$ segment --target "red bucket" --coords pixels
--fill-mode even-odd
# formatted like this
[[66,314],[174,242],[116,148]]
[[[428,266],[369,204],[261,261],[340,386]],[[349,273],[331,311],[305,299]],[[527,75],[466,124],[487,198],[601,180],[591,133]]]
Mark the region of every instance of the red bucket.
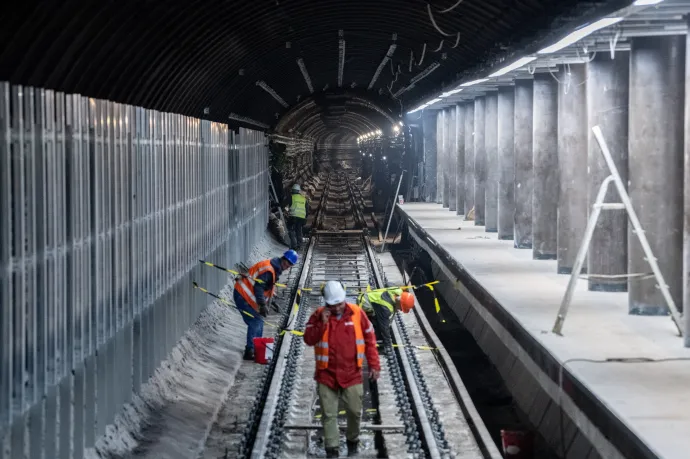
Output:
[[255,363],[266,364],[272,359],[274,347],[274,338],[253,338],[254,348],[255,352],[254,357]]
[[534,439],[532,432],[501,430],[503,454],[506,459],[532,459],[533,455]]

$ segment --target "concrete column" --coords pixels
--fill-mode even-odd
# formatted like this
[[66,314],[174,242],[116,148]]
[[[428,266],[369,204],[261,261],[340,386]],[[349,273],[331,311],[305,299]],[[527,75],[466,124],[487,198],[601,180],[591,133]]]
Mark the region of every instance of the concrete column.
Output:
[[432,111],[424,111],[422,120],[423,140],[424,162],[424,182],[423,187],[422,200],[426,202],[434,202],[436,194],[437,178],[436,174],[437,170],[436,158],[437,154],[437,122],[436,113]]
[[486,162],[487,169],[486,176],[485,201],[485,232],[497,232],[498,222],[498,182],[499,178],[498,161],[498,93],[491,93],[486,96],[485,109],[485,140]]
[[579,65],[561,66],[558,79],[562,82],[558,90],[558,154],[560,181],[560,190],[558,208],[558,258],[557,269],[559,274],[570,274],[578,251],[583,239],[587,221],[588,210],[587,201],[587,142],[588,135],[587,130],[586,70],[584,64]]
[[475,225],[480,226],[484,226],[485,222],[485,194],[487,167],[486,163],[485,134],[485,97],[477,97],[474,101],[474,140],[475,176],[474,190],[475,200]]
[[499,172],[498,191],[498,219],[497,223],[499,239],[510,240],[514,239],[514,225],[515,203],[514,198],[515,176],[514,137],[514,101],[515,95],[513,87],[500,87],[498,95],[498,127],[497,131],[498,145],[498,168]]
[[[629,153],[629,192],[631,200],[672,297],[678,306],[682,301],[682,288],[683,200],[684,110],[685,36],[634,37],[631,44],[630,66]],[[667,315],[668,309],[654,278],[641,280],[633,277],[628,281],[630,314]],[[631,274],[651,272],[639,241],[629,224],[628,245],[628,269]]]
[[457,203],[456,182],[457,160],[457,142],[456,119],[456,110],[454,105],[446,110],[446,114],[447,138],[448,142],[447,149],[447,156],[449,165],[448,170],[449,207],[450,211],[455,212]]
[[455,124],[456,135],[456,215],[463,215],[465,210],[464,208],[465,202],[465,156],[464,123],[464,104],[459,104],[455,106],[456,114],[456,126]]
[[[588,118],[588,207],[590,210],[603,181],[610,173],[591,130],[596,124],[600,127],[624,183],[628,182],[628,118],[629,52],[616,52],[613,61],[609,53],[599,53],[587,66],[587,82],[586,86]],[[595,291],[613,291],[621,292],[627,290],[627,278],[602,278],[594,275],[621,275],[627,273],[628,250],[627,245],[627,214],[623,211],[609,211],[601,212],[588,252],[587,269],[589,276],[589,289]],[[612,185],[606,196],[606,202],[621,202],[617,192]]]
[[475,203],[474,193],[475,173],[474,148],[474,101],[464,102],[464,133],[465,155],[465,199],[464,214],[467,216],[474,207]]
[[557,111],[558,83],[549,73],[535,75],[533,86],[533,159],[534,181],[532,226],[533,232],[533,258],[541,260],[548,259],[556,259],[557,253],[557,241],[558,197],[559,192],[558,175],[558,135],[557,128],[558,120]]
[[444,174],[443,172],[445,165],[445,114],[443,110],[436,110],[437,122],[437,147],[438,151],[437,156],[437,166],[436,170],[437,176],[436,203],[443,204],[445,187],[444,180]]
[[515,178],[515,218],[514,247],[520,249],[532,249],[532,207],[534,174],[533,169],[533,154],[532,150],[533,142],[533,81],[520,79],[515,81],[514,134]]
[[[683,242],[683,272],[682,276],[683,294],[682,307],[679,303],[679,307],[684,311],[684,323],[686,332],[684,335],[684,341],[685,347],[690,347],[690,336],[687,332],[690,328],[690,290],[690,135],[685,135],[684,140],[684,157],[687,158],[684,162],[684,219]],[[686,42],[686,52],[685,91],[684,98],[685,108],[684,113],[685,133],[690,132],[690,65],[686,65],[690,60],[690,43]],[[687,35],[687,40],[690,40],[690,35]]]

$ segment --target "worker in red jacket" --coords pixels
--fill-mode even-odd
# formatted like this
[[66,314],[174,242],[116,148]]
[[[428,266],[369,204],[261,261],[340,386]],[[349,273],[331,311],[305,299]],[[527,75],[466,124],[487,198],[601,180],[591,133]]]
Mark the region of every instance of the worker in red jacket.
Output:
[[315,347],[316,370],[315,375],[322,412],[322,419],[327,457],[339,457],[339,430],[337,422],[339,399],[342,397],[347,415],[347,430],[346,437],[349,457],[357,454],[362,410],[363,386],[362,366],[366,355],[370,379],[375,380],[379,378],[380,365],[373,325],[359,306],[346,302],[345,290],[341,283],[336,281],[328,281],[322,290],[326,306],[317,309],[310,318],[305,329],[304,340],[307,345]]

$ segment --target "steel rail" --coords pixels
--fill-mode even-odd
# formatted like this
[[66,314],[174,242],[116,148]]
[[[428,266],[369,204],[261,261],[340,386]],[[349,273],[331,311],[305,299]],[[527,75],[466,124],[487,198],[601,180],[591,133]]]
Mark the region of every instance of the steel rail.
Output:
[[[251,458],[256,459],[260,459],[266,456],[266,450],[269,444],[270,436],[270,431],[280,393],[280,385],[285,372],[287,356],[290,351],[290,345],[293,339],[297,339],[293,334],[288,333],[283,336],[278,355],[276,358],[276,365],[272,374],[270,386],[262,412],[258,430],[254,438],[254,443],[252,449]],[[314,239],[310,238],[309,246],[305,255],[305,259],[302,269],[297,288],[299,289],[304,288],[310,269],[311,258],[314,247]],[[290,324],[294,322],[299,311],[299,308],[292,308],[286,324]]]
[[[423,440],[427,447],[429,454],[432,459],[442,459],[442,452],[438,445],[434,434],[431,427],[420,391],[410,363],[407,354],[402,351],[398,353],[404,372],[410,394],[414,402],[415,411],[419,419],[419,424],[422,430]],[[378,270],[378,266],[373,262],[376,258],[368,240],[365,248],[373,266],[373,274],[379,287],[384,287],[384,282],[383,278]],[[391,324],[394,338],[396,343],[403,343],[403,341],[399,327],[395,319]]]
[[[499,451],[474,404],[468,391],[449,354],[436,334],[424,313],[415,295],[414,299],[415,303],[414,314],[426,339],[436,349],[436,360],[440,365],[473,434],[475,440],[485,458],[490,459],[502,459],[503,455]],[[404,272],[405,278],[409,279],[408,273]]]

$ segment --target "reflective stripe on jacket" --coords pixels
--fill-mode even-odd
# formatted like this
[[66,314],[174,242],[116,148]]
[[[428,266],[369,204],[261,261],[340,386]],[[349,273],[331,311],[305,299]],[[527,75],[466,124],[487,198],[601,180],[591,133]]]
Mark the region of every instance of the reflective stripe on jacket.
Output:
[[[361,322],[362,310],[358,307],[348,303],[346,307],[350,307],[353,313],[351,318],[352,326],[354,327],[355,337],[356,356],[357,368],[362,368],[365,355],[365,348],[364,333]],[[327,369],[329,360],[329,341],[328,343],[329,330],[327,326],[321,339],[315,346],[316,369]],[[322,307],[315,312],[320,315],[324,308]],[[345,324],[348,325],[347,321]]]
[[[250,268],[247,277],[243,277],[237,280],[235,284],[235,288],[250,306],[257,311],[259,311],[259,303],[254,294],[255,279],[266,272],[270,272],[273,277],[273,283],[276,279],[276,272],[269,259],[257,263]],[[273,287],[265,292],[265,296],[270,297],[273,293]],[[261,303],[265,302],[262,299]]]
[[299,194],[292,194],[291,199],[290,216],[292,217],[306,219],[306,207],[307,199],[303,195]]
[[366,357],[369,369],[379,370],[380,366],[378,354],[376,347],[376,338],[372,323],[358,306],[351,304],[348,303],[339,320],[333,313],[326,325],[320,317],[324,308],[320,308],[312,314],[305,328],[304,340],[307,345],[315,347],[316,364],[315,377],[316,381],[333,389],[345,388],[362,383],[362,372],[363,358]]

